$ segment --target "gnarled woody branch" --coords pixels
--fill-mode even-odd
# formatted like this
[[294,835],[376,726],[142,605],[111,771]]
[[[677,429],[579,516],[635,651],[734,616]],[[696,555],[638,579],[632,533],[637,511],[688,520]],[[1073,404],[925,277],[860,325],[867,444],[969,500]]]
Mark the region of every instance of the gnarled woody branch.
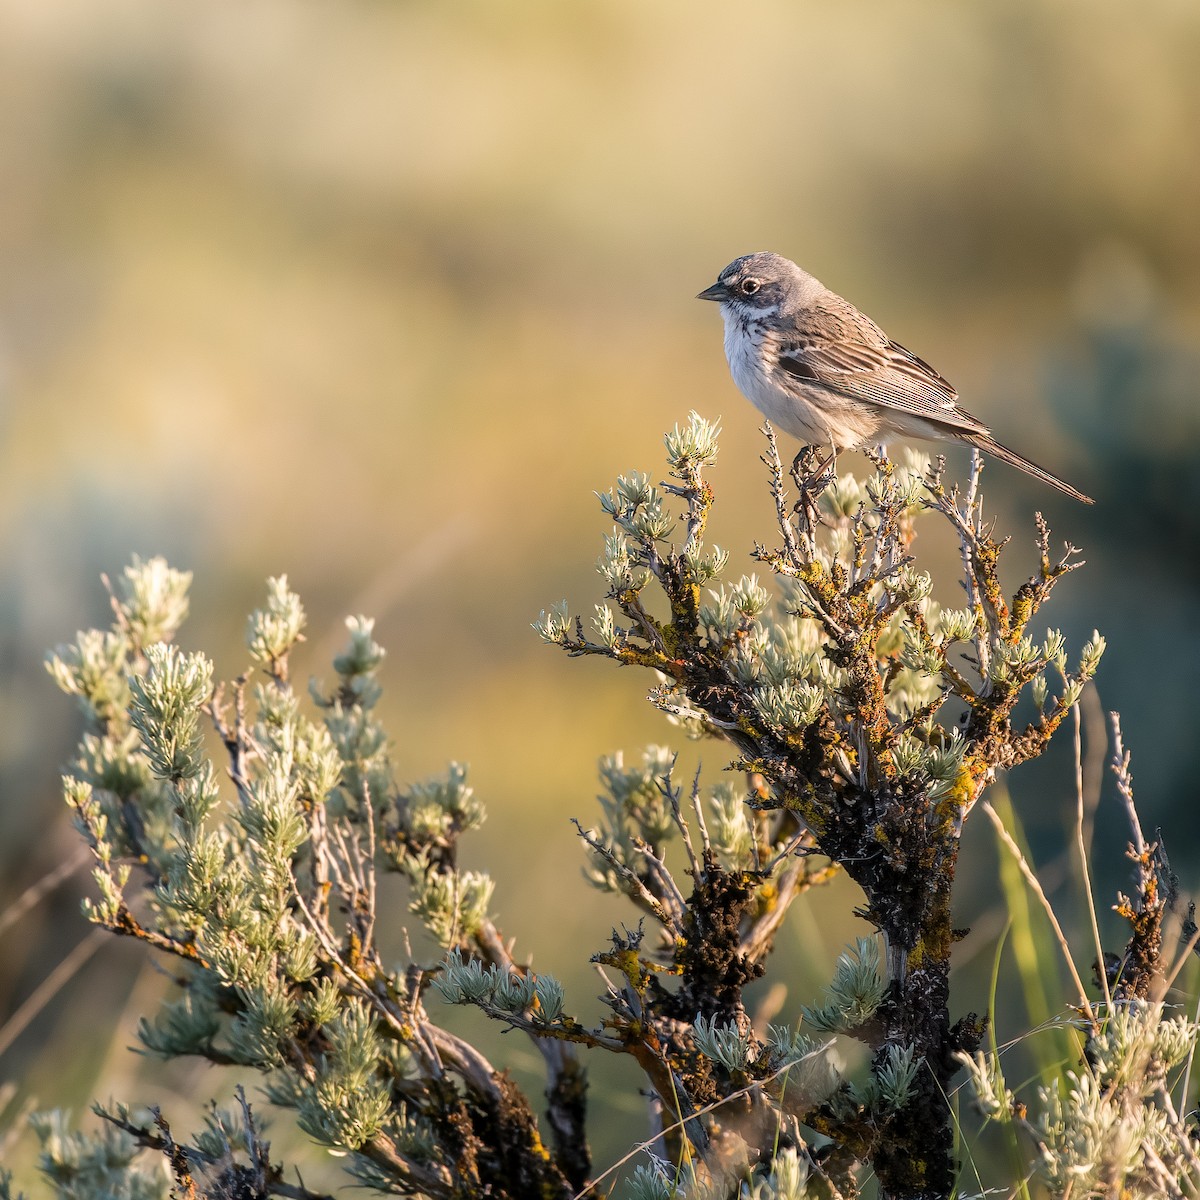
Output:
[[[976,1046],[983,1026],[973,1014],[951,1026],[948,1005],[951,895],[962,823],[995,773],[1040,754],[1097,664],[1104,643],[1090,642],[1076,671],[1069,673],[1057,634],[1038,647],[1027,635],[1029,624],[1059,579],[1077,565],[1072,546],[1054,562],[1045,523],[1038,517],[1039,570],[1007,602],[998,571],[1002,548],[981,514],[978,455],[965,494],[946,486],[941,462],[925,476],[877,457],[875,477],[866,486],[814,476],[801,455],[791,470],[801,501],[791,506],[774,435],[767,425],[767,465],[783,548],[756,547],[755,555],[784,585],[781,617],[768,618],[753,579],[719,590],[706,607],[699,595],[708,578],[701,541],[714,495],[702,475],[711,455],[669,453],[675,483],[662,487],[685,502],[688,514],[686,553],[667,544],[661,502],[641,477],[619,483],[604,505],[619,527],[601,563],[612,600],[629,625],[598,617],[599,642],[584,637],[580,622],[547,622],[542,633],[572,655],[601,655],[623,664],[652,667],[670,680],[650,696],[657,705],[733,742],[742,768],[759,773],[768,789],[760,804],[794,814],[814,849],[847,871],[866,892],[865,915],[885,937],[891,989],[870,1027],[879,1069],[890,1047],[909,1047],[923,1063],[901,1119],[884,1134],[839,1103],[805,1118],[856,1158],[870,1159],[888,1196],[948,1195],[952,1186],[951,1127],[947,1102],[954,1054]],[[912,565],[913,522],[923,509],[948,521],[959,540],[969,607],[963,622],[929,600],[929,582]],[[669,604],[670,620],[654,622],[641,594],[653,579]],[[1037,717],[1019,729],[1011,721],[1018,698],[1036,684]],[[966,705],[965,719],[944,727],[935,718],[949,695]],[[1047,703],[1049,671],[1061,674],[1061,693]],[[696,446],[706,446],[704,423],[693,417]],[[793,649],[802,632],[812,652]]]

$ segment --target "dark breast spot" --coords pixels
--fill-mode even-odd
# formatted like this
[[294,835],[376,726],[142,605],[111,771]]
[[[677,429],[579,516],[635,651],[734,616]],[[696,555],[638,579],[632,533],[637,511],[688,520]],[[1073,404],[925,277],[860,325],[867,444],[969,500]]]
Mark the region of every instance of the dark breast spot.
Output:
[[802,380],[815,383],[820,381],[816,372],[805,360],[783,355],[779,361],[780,367],[787,373]]

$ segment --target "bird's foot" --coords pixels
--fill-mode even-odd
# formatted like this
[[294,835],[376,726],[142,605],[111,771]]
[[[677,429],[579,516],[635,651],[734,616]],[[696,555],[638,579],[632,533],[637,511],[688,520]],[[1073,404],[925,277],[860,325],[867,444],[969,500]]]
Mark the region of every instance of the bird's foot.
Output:
[[790,473],[798,489],[799,497],[793,511],[809,529],[813,529],[824,522],[819,509],[820,495],[836,480],[836,451],[832,450],[822,459],[816,446],[803,446],[793,461]]
[[802,447],[796,455],[791,466],[790,473],[798,488],[819,493],[836,480],[836,451],[831,449],[822,459],[816,446],[807,445]]

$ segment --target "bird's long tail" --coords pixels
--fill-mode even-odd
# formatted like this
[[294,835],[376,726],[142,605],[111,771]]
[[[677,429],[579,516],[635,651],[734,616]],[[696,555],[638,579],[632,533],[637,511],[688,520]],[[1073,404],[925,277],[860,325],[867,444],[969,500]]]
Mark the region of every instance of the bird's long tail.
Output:
[[1064,481],[985,434],[980,433],[962,436],[963,441],[1017,468],[1086,504],[1094,504],[1093,500]]

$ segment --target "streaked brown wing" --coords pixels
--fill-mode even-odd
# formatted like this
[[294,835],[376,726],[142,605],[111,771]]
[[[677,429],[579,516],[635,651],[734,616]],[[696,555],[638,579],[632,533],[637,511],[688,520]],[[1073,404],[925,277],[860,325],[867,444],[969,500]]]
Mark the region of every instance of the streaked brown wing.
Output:
[[888,338],[875,324],[839,297],[829,294],[820,309],[810,309],[798,319],[796,333],[780,348],[779,365],[787,373],[846,397],[870,402],[935,423],[972,432],[985,432],[987,427],[956,404],[957,394],[951,384],[919,357]]

